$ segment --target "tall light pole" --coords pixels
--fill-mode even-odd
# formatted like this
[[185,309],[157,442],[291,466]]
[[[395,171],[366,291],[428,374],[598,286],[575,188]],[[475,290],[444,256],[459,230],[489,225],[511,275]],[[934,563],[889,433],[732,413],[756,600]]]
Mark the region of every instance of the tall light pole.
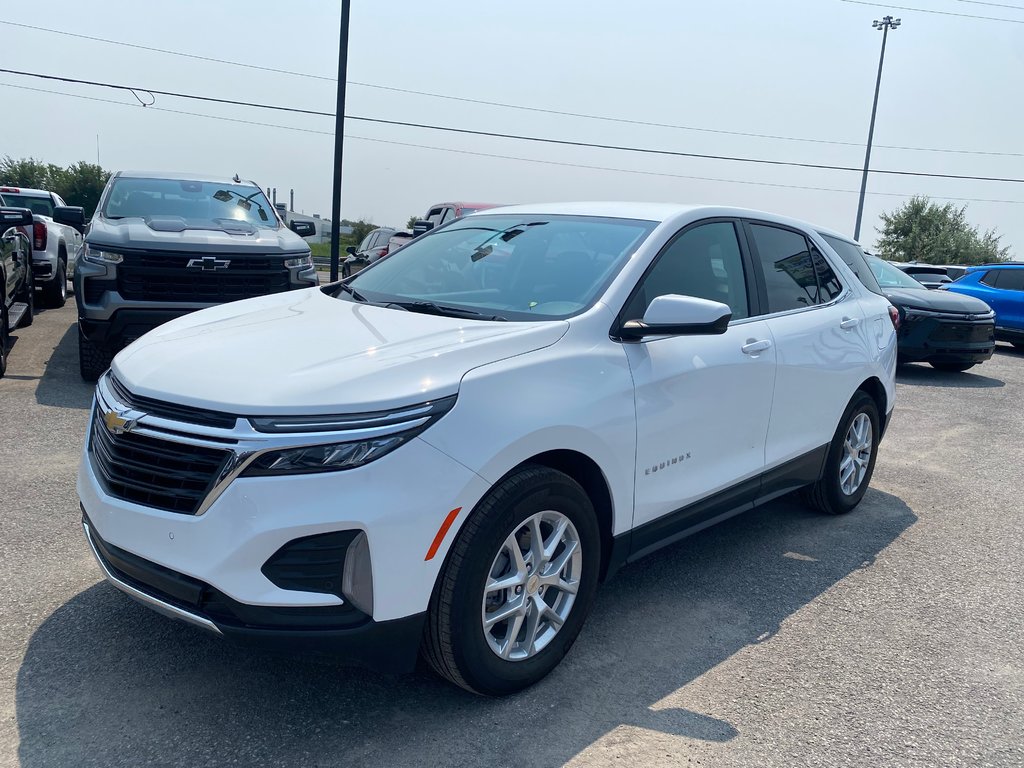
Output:
[[339,263],[339,247],[341,216],[341,194],[344,128],[350,8],[350,0],[341,0],[341,13],[338,70],[333,179],[333,190],[331,224],[330,273],[332,282],[338,281]]
[[862,178],[854,234],[854,239],[859,240],[870,160],[880,84],[882,73],[888,29],[895,29],[901,25],[901,19],[886,15],[881,21],[877,20],[873,21],[873,27],[883,32],[882,42],[872,109]]

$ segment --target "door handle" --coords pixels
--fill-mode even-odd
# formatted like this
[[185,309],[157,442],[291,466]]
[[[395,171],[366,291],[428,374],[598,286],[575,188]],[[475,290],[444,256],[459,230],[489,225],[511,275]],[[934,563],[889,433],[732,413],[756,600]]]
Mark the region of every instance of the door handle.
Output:
[[767,350],[772,347],[772,342],[769,340],[758,340],[750,339],[741,347],[741,351],[745,354],[750,355],[756,355],[761,352]]
[[856,327],[861,323],[859,318],[844,317],[840,323],[840,328],[846,330],[852,329]]

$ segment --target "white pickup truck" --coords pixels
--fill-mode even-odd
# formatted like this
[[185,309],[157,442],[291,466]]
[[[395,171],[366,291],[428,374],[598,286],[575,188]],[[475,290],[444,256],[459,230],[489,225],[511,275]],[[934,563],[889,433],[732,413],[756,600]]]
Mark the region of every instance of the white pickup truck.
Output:
[[84,226],[84,208],[68,205],[55,193],[44,190],[0,185],[0,204],[13,207],[29,209],[33,214],[32,239],[32,254],[34,281],[36,286],[42,289],[44,304],[49,307],[60,307],[64,305],[67,295],[67,278],[72,275],[77,254],[83,240],[81,231]]

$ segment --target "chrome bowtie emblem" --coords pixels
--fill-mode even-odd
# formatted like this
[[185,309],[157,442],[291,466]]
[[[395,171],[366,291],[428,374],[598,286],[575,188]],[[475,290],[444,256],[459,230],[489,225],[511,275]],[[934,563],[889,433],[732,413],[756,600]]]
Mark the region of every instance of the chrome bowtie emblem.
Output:
[[105,425],[110,432],[115,435],[120,435],[131,431],[135,426],[137,422],[144,414],[139,413],[128,410],[120,411],[111,410],[103,413],[103,420]]
[[230,264],[230,260],[226,259],[220,259],[210,256],[190,259],[187,265],[188,269],[199,269],[203,271],[213,271],[227,269]]

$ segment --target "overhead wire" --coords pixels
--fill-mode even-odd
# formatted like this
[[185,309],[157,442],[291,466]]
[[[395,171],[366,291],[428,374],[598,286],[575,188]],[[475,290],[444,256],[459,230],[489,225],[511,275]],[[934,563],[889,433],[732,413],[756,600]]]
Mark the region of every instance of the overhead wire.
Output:
[[[811,191],[821,191],[856,195],[858,190],[816,186],[798,185],[680,174],[603,166],[523,157],[436,146],[356,135],[345,133],[347,139],[473,156],[556,166],[650,176]],[[333,132],[244,119],[151,106],[147,110],[229,122],[240,124],[328,136],[334,136]],[[50,94],[137,109],[135,104],[102,98],[0,82],[0,86],[39,93]],[[1024,205],[1024,201],[986,198],[971,198],[928,195],[934,199],[962,202],[976,202]],[[867,195],[908,198],[913,197],[911,193],[868,191]]]
[[[857,167],[783,160],[669,150],[504,133],[354,115],[344,115],[347,120],[413,128],[458,134],[513,140],[552,145],[592,148],[652,155],[714,160],[738,163],[862,173],[862,169]],[[0,68],[0,73],[99,87],[130,92],[139,92],[205,102],[301,114],[334,117],[334,113],[322,111],[160,90],[138,86],[131,86]],[[1024,178],[985,176],[888,169],[871,169],[871,173],[879,175],[906,176],[981,181],[1000,183],[1024,184]]]
[[879,3],[866,0],[839,0],[845,3],[882,8],[889,10],[901,10],[953,17],[1011,23],[1024,24],[1024,19],[1020,19],[993,17],[944,11],[937,10]]
[[[358,81],[347,81],[350,85],[409,95],[413,95],[464,103],[604,122],[751,138],[840,146],[863,147],[863,142],[834,140],[685,125],[570,111],[466,97]],[[336,78],[291,70],[283,69],[155,47],[0,19],[0,24],[112,45],[127,47],[152,52],[266,72],[306,78],[335,83]],[[906,151],[992,156],[1024,157],[1024,153],[875,144],[876,148]]]

